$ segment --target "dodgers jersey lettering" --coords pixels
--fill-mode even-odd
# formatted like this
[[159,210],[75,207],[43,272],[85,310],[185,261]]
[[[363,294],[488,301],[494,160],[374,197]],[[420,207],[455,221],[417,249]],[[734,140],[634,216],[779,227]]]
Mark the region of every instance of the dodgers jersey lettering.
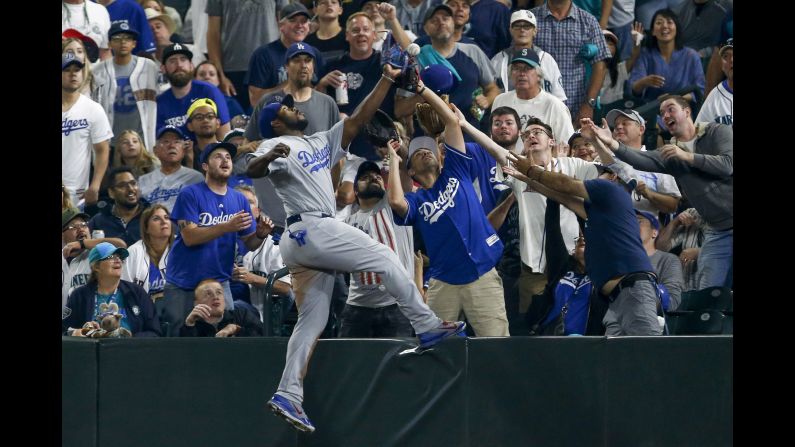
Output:
[[265,177],[274,185],[278,197],[283,201],[286,214],[288,216],[306,212],[321,212],[334,216],[336,209],[335,197],[331,177],[330,170],[347,152],[341,148],[341,142],[344,120],[338,122],[327,131],[318,132],[309,136],[281,136],[263,141],[254,153],[248,155],[249,162],[255,158],[268,153],[279,143],[283,143],[290,147],[290,152],[287,158],[278,158],[269,164],[269,174]]
[[430,260],[430,277],[452,284],[466,284],[476,280],[495,266],[503,251],[503,245],[484,213],[471,180],[470,164],[473,160],[469,155],[445,145],[447,149],[444,167],[432,188],[404,194],[409,208],[405,218],[395,214],[394,219],[398,225],[417,225],[423,236]]

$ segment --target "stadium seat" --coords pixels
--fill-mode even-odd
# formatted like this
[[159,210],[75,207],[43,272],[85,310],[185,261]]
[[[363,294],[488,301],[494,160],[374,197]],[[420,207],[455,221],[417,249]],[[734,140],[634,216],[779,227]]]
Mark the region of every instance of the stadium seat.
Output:
[[725,316],[720,311],[714,310],[706,310],[702,311],[678,312],[675,314],[668,314],[668,320],[669,330],[671,335],[718,335],[723,333]]
[[681,301],[678,311],[717,310],[727,314],[733,313],[733,293],[731,289],[723,287],[712,287],[696,291],[682,292]]

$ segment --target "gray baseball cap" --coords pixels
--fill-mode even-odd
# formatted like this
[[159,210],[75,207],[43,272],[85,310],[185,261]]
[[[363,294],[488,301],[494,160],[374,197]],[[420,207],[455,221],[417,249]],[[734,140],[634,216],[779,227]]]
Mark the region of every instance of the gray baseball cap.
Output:
[[410,162],[413,155],[419,150],[424,149],[429,150],[438,158],[439,156],[438,147],[435,140],[433,138],[426,136],[415,137],[415,138],[411,140],[409,147],[407,163],[407,168],[410,167]]
[[636,111],[631,109],[619,110],[621,109],[614,109],[607,112],[606,119],[610,128],[615,127],[615,121],[618,116],[622,115],[632,120],[637,122],[641,125],[645,126],[646,122],[644,118]]

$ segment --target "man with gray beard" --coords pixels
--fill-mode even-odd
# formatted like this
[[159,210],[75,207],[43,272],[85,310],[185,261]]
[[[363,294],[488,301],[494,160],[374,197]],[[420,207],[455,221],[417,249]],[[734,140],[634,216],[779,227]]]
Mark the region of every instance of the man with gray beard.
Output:
[[205,172],[205,181],[184,187],[179,193],[170,217],[179,226],[179,232],[171,248],[163,298],[155,304],[161,322],[168,322],[169,328],[163,331],[165,336],[177,336],[192,307],[195,287],[204,279],[215,279],[223,286],[227,309],[234,310],[229,281],[233,270],[237,237],[241,239],[250,251],[261,245],[271,228],[260,219],[256,221],[252,218],[250,206],[245,196],[239,192],[228,187],[227,182],[232,172],[232,159],[236,153],[236,147],[229,143],[211,143],[202,152],[200,158],[202,168]]

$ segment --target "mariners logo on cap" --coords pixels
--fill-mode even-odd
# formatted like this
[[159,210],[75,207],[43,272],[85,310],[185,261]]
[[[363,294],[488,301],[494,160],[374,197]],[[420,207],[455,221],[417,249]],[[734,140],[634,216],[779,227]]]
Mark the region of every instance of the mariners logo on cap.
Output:
[[521,56],[526,56],[528,55],[527,48],[525,48],[521,50]]
[[179,44],[174,44],[173,49],[174,50],[182,50],[182,46]]

